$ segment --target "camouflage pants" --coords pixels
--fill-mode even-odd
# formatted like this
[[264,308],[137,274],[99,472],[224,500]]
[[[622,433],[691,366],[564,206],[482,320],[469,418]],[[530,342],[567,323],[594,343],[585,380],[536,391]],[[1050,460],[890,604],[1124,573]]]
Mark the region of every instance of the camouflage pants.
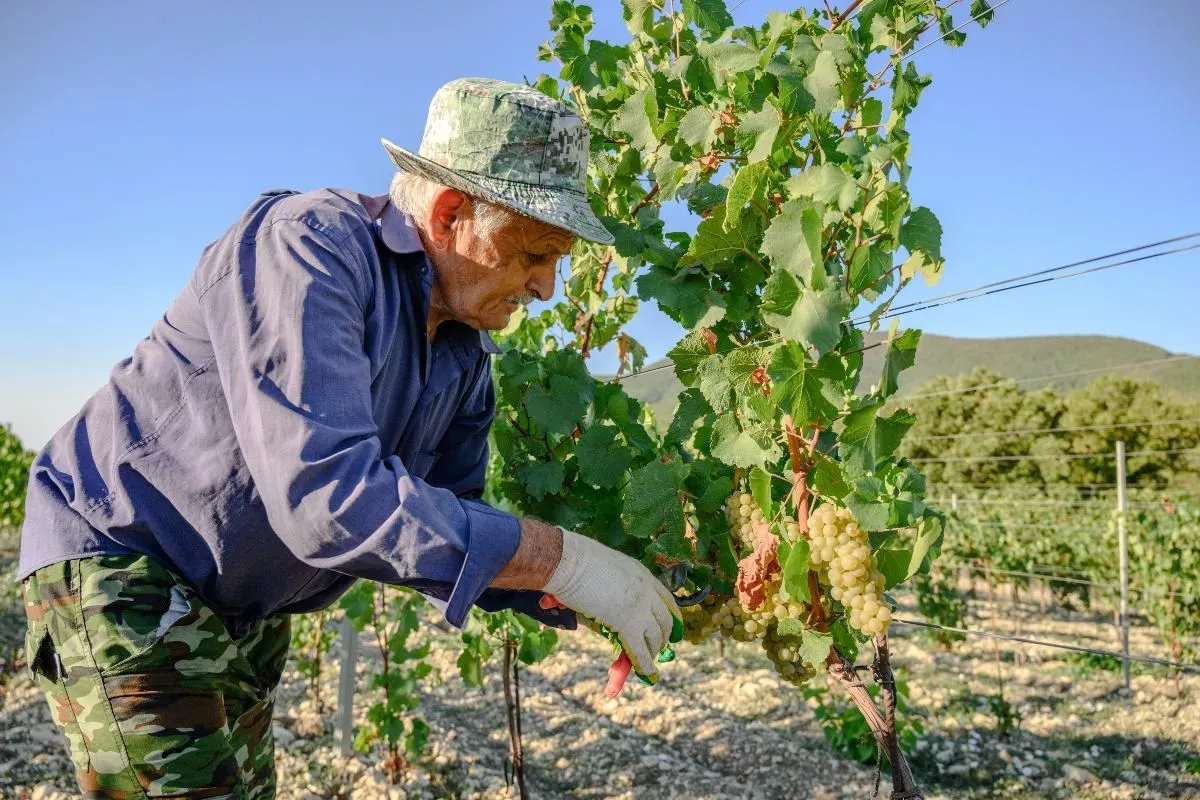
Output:
[[234,640],[218,616],[180,579],[151,558],[132,556],[99,556],[62,562],[38,570],[25,581],[25,606],[29,624],[26,642],[27,660],[49,702],[54,719],[67,738],[82,794],[87,798],[181,797],[250,800],[275,797],[272,715],[275,690],[287,655],[290,620],[284,614],[259,622],[247,636]]

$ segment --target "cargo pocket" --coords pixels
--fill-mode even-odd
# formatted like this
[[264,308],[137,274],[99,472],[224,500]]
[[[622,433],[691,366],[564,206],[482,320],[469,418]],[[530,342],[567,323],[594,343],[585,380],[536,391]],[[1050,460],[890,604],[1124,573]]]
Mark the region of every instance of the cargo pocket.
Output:
[[31,621],[26,633],[25,647],[28,668],[34,677],[47,701],[53,721],[65,737],[72,762],[79,774],[85,774],[91,767],[91,757],[82,734],[79,719],[79,710],[68,693],[66,669],[45,623]]

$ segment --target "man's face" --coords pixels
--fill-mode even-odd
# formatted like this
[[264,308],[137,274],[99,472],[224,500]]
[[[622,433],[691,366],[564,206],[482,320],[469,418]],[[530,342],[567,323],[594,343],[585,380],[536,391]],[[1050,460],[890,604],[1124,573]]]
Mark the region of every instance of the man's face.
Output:
[[436,292],[446,318],[458,320],[478,329],[497,330],[506,326],[510,316],[519,306],[535,299],[548,300],[554,292],[557,261],[570,250],[575,236],[570,232],[514,213],[504,215],[503,220],[490,231],[481,231],[472,211],[458,217],[454,227],[453,246],[441,252],[436,265]]

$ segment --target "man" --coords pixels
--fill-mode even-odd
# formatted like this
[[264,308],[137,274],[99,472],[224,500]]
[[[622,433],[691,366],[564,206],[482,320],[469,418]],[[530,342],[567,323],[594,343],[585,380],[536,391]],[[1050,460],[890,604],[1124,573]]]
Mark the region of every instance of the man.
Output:
[[87,797],[273,797],[272,698],[286,657],[289,614],[327,607],[358,577],[416,588],[440,602],[450,623],[461,626],[471,605],[520,608],[558,625],[574,625],[571,612],[541,611],[543,594],[616,630],[637,671],[649,675],[679,613],[669,592],[637,561],[569,531],[503,513],[480,502],[494,402],[487,330],[501,328],[519,304],[553,294],[556,263],[578,237],[611,243],[585,198],[588,129],[568,108],[527,87],[483,79],[453,81],[435,95],[418,155],[383,141],[400,172],[387,199],[336,191],[266,193],[218,240],[206,248],[188,284],[148,337],[39,455],[32,470],[19,566],[27,600],[29,661],[70,744],[81,788]]

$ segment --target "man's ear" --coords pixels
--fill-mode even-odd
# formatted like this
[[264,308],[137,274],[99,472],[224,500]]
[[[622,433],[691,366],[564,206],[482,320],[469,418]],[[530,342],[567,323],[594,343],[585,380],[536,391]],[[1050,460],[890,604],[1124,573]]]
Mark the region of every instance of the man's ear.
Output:
[[434,246],[443,251],[452,247],[458,223],[462,220],[467,212],[469,200],[465,194],[449,187],[438,190],[431,203],[426,228],[427,235]]

